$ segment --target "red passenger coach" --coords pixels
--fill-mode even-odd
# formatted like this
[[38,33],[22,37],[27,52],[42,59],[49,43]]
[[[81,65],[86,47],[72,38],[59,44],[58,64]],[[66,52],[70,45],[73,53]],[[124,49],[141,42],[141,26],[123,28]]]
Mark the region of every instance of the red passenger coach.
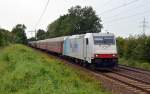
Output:
[[45,48],[49,51],[54,52],[60,54],[64,53],[63,52],[63,44],[62,46],[63,42],[61,41],[58,41],[54,42],[48,42],[47,44],[47,48]]
[[37,47],[41,49],[46,50],[46,43],[44,42],[40,42],[42,43],[38,43],[37,46]]
[[63,45],[64,37],[57,37],[59,38],[54,38],[43,40],[38,41],[37,45],[37,49],[38,48],[52,52],[59,54],[62,54],[63,52]]

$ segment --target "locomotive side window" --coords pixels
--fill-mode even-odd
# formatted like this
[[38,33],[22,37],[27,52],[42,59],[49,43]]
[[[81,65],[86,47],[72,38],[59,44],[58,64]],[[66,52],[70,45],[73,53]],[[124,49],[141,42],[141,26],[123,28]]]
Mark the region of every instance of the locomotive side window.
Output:
[[99,44],[103,44],[103,37],[101,36],[94,36],[94,44],[98,45]]
[[94,44],[96,45],[107,44],[105,45],[110,44],[115,44],[114,36],[95,36],[93,37],[94,41]]
[[88,38],[86,38],[86,45],[90,44],[89,43]]

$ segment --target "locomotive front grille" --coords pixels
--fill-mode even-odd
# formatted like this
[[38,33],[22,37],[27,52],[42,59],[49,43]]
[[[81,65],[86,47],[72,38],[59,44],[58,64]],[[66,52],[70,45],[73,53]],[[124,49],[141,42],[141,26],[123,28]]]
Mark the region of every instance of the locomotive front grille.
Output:
[[116,58],[111,58],[113,59],[107,58],[109,59],[105,58],[105,59],[96,58],[92,60],[92,63],[96,65],[96,67],[112,67],[117,66],[118,62],[118,59]]

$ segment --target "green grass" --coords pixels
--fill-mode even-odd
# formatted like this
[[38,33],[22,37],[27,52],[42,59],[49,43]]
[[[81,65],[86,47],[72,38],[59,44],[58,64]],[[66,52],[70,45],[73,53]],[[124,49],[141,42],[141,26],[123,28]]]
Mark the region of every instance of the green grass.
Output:
[[73,68],[71,68],[65,65],[59,61],[51,58],[47,55],[34,50],[28,47],[21,45],[9,45],[11,46],[7,47],[0,51],[0,94],[104,94],[108,93],[106,92],[102,89],[101,88],[100,83],[96,80],[88,75],[87,73],[79,71]]
[[150,70],[150,62],[143,61],[133,60],[131,59],[129,60],[122,58],[119,60],[119,64],[130,66],[144,69],[149,70]]

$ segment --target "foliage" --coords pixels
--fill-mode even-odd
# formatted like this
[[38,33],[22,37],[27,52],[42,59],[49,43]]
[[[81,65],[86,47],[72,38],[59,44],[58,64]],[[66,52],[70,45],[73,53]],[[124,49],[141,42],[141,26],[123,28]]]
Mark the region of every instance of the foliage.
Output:
[[28,39],[29,43],[31,41],[36,41],[36,38],[34,37],[32,37]]
[[117,40],[118,51],[121,58],[122,57],[128,59],[138,60],[142,60],[150,62],[150,36],[146,36],[144,33],[143,35],[139,35],[134,37],[133,36],[127,37],[129,38],[124,38],[118,37]]
[[131,59],[120,58],[119,60],[119,64],[130,66],[138,68],[147,69],[145,70],[150,70],[150,63],[146,61],[139,60],[135,60]]
[[118,37],[117,40],[117,44],[119,56],[122,57],[124,55],[125,45],[124,47],[125,43],[124,41],[126,40],[121,37]]
[[80,70],[76,70],[75,68],[71,68],[57,60],[51,58],[45,54],[43,54],[39,52],[37,52],[30,48],[26,47],[22,45],[11,45],[11,46],[4,48],[2,52],[1,50],[0,57],[0,90],[1,94],[103,94],[107,93],[103,91],[100,87],[100,86],[99,82],[86,73]]
[[13,34],[9,32],[9,31],[4,29],[0,29],[0,47],[3,46],[5,46],[11,43],[13,43]]
[[26,44],[27,42],[27,38],[25,33],[25,29],[26,29],[25,25],[23,25],[19,24],[15,26],[12,30],[12,32],[9,31],[4,29],[0,28],[0,47],[6,46],[13,43],[19,43]]
[[12,32],[15,36],[15,42],[18,43],[26,44],[27,43],[27,39],[25,31],[26,27],[24,26],[26,25],[18,24],[12,29]]
[[45,31],[41,29],[40,28],[37,32],[37,40],[42,40],[46,38],[46,31]]
[[102,24],[100,24],[101,20],[100,19],[96,14],[92,7],[86,7],[82,8],[79,6],[74,6],[76,7],[72,7],[69,9],[67,14],[59,17],[57,20],[52,23],[48,25],[48,29],[47,36],[50,37],[54,37],[70,35],[79,34],[89,33],[94,32],[92,33],[97,32],[101,32]]

